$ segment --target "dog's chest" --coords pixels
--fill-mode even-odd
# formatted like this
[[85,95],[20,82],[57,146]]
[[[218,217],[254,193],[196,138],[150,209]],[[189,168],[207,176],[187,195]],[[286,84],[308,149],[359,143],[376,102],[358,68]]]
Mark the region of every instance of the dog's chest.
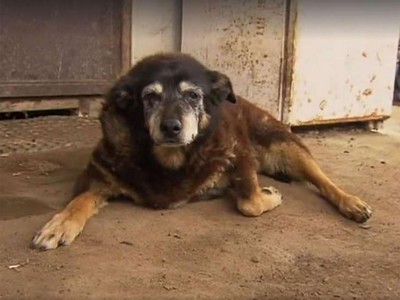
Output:
[[[188,202],[207,200],[214,198],[220,197],[224,195],[229,185],[229,171],[232,165],[231,161],[225,158],[221,160],[220,156],[219,159],[212,159],[204,163],[197,161],[196,165],[178,170],[166,170],[162,168],[158,170],[156,177],[150,176],[153,172],[145,177],[153,179],[147,181],[148,186],[154,193],[150,200],[150,205],[156,204],[156,207],[166,207],[173,208]],[[158,203],[163,198],[162,202]]]
[[229,184],[229,175],[234,163],[234,155],[229,151],[223,149],[218,151],[208,152],[204,155],[199,155],[191,157],[185,161],[185,165],[179,168],[175,165],[165,165],[165,159],[160,163],[159,157],[166,158],[172,153],[163,153],[155,157],[143,155],[143,159],[135,160],[134,163],[121,165],[117,176],[129,186],[144,202],[153,207],[160,208],[176,207],[187,202],[210,199],[223,196]]

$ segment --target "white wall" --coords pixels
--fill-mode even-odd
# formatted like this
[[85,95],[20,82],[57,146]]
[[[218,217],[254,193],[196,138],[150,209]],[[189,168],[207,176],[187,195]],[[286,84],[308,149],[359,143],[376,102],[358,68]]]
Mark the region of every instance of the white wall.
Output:
[[159,52],[179,51],[181,43],[181,0],[132,0],[132,64],[145,56]]
[[285,24],[285,0],[264,1],[256,0],[183,0],[183,19],[182,50],[195,56],[208,66],[227,74],[231,79],[236,93],[269,110],[275,117],[280,118],[281,114],[280,89],[280,77],[283,55]]

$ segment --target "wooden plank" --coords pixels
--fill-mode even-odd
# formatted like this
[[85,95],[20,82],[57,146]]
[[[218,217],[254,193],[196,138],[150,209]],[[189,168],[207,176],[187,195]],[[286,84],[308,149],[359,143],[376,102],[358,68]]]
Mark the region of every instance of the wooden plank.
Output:
[[51,99],[2,99],[0,102],[0,112],[20,112],[29,111],[48,110],[71,109],[79,108],[80,100],[79,98],[53,98]]
[[54,81],[30,82],[0,82],[0,98],[19,97],[30,97],[38,95],[43,97],[50,96],[62,96],[66,95],[70,96],[81,95],[102,95],[107,89],[112,81],[102,81],[75,82],[66,82],[62,83]]

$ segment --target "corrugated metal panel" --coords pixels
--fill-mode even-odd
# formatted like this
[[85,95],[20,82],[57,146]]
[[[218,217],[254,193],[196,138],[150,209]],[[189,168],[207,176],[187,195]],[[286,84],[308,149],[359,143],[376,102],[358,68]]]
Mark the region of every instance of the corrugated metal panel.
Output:
[[182,51],[193,55],[209,66],[227,74],[232,80],[236,93],[248,98],[270,111],[276,117],[280,118],[280,79],[285,27],[285,0],[254,0],[240,1],[218,0],[197,0],[195,1],[183,1]]
[[180,51],[181,41],[181,11],[182,7],[181,0],[132,0],[132,63],[146,56],[159,52]]
[[295,29],[292,85],[289,115],[286,119],[293,125],[300,125],[382,119],[391,114],[392,101],[400,20],[400,1],[378,1],[374,2],[346,1],[336,2],[309,0],[302,0],[297,3],[297,15]]

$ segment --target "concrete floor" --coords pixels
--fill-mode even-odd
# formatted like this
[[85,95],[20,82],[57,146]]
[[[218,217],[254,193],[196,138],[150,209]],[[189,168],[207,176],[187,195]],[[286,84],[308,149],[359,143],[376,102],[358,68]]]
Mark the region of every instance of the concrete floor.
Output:
[[381,133],[350,131],[334,131],[303,134],[301,136],[329,176],[346,190],[367,200],[374,210],[372,220],[361,226],[342,217],[311,188],[300,184],[286,184],[266,178],[261,179],[263,184],[276,186],[285,197],[281,207],[258,218],[248,219],[237,213],[232,203],[225,199],[190,204],[176,210],[157,211],[136,207],[127,202],[112,203],[90,221],[81,236],[71,246],[48,252],[40,252],[29,248],[30,238],[68,199],[73,180],[82,169],[99,134],[97,122],[74,118],[49,118],[26,121],[0,121],[0,142],[3,151],[0,155],[0,299],[400,299],[400,225],[398,221],[400,213],[400,168],[400,107],[394,107],[393,118],[389,119]]

